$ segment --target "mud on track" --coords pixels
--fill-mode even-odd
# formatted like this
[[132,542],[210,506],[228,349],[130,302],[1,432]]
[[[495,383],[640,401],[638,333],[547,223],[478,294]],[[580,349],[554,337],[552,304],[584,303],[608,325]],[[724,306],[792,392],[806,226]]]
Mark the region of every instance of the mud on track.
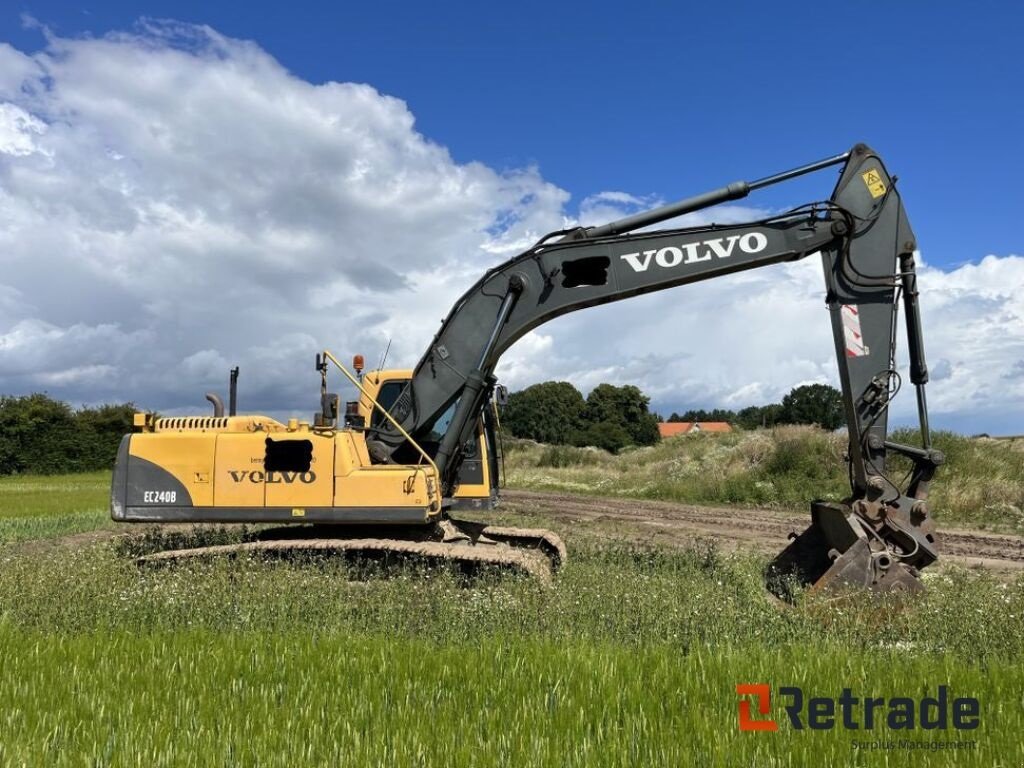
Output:
[[[673,546],[683,546],[699,539],[713,539],[727,549],[746,548],[774,554],[787,545],[789,532],[802,530],[810,521],[809,514],[736,507],[706,507],[666,502],[548,492],[509,490],[503,491],[501,510],[536,514],[552,521],[551,527],[566,537],[571,536],[574,528],[603,539],[625,537],[631,540]],[[995,570],[1018,572],[1024,570],[1024,537],[967,530],[943,528],[940,522],[938,543],[941,563],[983,567]]]

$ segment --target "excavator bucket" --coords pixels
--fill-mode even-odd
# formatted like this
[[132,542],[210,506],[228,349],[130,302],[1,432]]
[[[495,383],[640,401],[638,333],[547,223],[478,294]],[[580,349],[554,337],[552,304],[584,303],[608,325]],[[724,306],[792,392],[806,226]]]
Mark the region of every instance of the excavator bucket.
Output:
[[869,589],[876,592],[915,593],[923,590],[917,570],[897,561],[877,537],[871,537],[860,520],[847,505],[814,501],[811,508],[812,524],[800,534],[791,533],[791,542],[770,564],[765,575],[767,588],[779,598],[788,599],[792,597],[792,587],[796,584],[809,587],[811,591],[839,592],[854,589]]

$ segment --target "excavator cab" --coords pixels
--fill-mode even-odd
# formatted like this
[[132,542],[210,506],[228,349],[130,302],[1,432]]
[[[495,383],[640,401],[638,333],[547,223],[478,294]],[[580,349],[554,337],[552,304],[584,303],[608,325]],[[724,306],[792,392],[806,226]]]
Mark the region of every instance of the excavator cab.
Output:
[[[502,451],[500,436],[500,422],[496,410],[507,401],[507,389],[499,384],[494,391],[494,400],[477,419],[474,433],[462,446],[462,457],[453,491],[448,499],[449,508],[455,510],[469,510],[492,509],[498,505]],[[409,368],[371,371],[361,379],[365,393],[356,401],[349,402],[346,411],[346,422],[374,429],[382,428],[386,421],[384,414],[374,408],[373,399],[385,410],[390,410],[408,385],[413,372]],[[439,418],[430,434],[418,442],[429,455],[436,452],[440,439],[454,412],[454,406],[449,406],[448,410]]]

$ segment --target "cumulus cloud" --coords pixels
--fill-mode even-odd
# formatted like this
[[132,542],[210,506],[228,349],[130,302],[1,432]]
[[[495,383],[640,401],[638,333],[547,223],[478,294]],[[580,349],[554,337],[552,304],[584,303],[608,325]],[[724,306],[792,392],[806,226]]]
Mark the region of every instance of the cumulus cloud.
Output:
[[[50,37],[47,48],[33,57],[0,45],[0,252],[0,391],[48,387],[58,395],[81,401],[126,396],[165,410],[201,401],[202,389],[222,383],[228,361],[241,363],[250,389],[279,386],[275,408],[315,396],[302,377],[319,347],[376,351],[392,337],[394,358],[413,362],[458,290],[494,261],[493,251],[561,226],[566,193],[543,180],[534,168],[500,173],[478,163],[457,164],[442,147],[417,132],[406,104],[359,83],[305,83],[253,44],[225,38],[208,28],[150,22],[136,33],[77,40]],[[114,364],[118,373],[104,382],[69,379],[66,388],[53,371]]]
[[[412,366],[456,297],[484,271],[553,229],[614,219],[663,202],[658,194],[599,190],[571,208],[568,194],[531,167],[499,172],[480,163],[455,163],[445,147],[420,134],[406,103],[358,83],[313,84],[295,76],[255,44],[224,37],[208,27],[147,21],[134,32],[80,40],[48,36],[45,50],[29,55],[0,43],[0,393],[40,390],[78,403],[128,399],[166,412],[205,407],[203,391],[224,388],[228,366],[242,366],[242,405],[281,413],[310,411],[319,397],[310,359],[322,347],[375,358],[391,338],[390,363]],[[566,316],[525,337],[508,354],[498,371],[513,388],[548,378],[566,378],[586,389],[602,381],[638,383],[666,410],[709,405],[739,406],[776,399],[796,383],[835,380],[828,320],[822,303],[820,266],[811,259]],[[929,350],[937,362],[931,403],[941,413],[998,412],[1023,395],[1024,377],[1001,377],[1024,359],[1024,258],[994,256],[950,271],[924,267],[921,277]],[[761,217],[769,211],[731,204],[687,217],[683,224],[729,223]]]

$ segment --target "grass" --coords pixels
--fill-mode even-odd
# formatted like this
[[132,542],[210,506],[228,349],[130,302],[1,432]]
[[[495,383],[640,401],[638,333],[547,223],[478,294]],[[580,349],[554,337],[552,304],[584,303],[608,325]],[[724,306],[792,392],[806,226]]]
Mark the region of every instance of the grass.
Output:
[[[628,450],[616,456],[594,449],[539,445],[528,441],[510,441],[506,458],[509,487],[561,491],[707,504],[733,504],[805,511],[810,499],[840,500],[849,494],[844,436],[809,427],[782,427],[771,430],[741,431],[728,434],[682,436],[664,441],[655,446]],[[947,462],[937,472],[929,505],[940,525],[956,525],[1024,533],[1024,441],[968,438],[948,432],[935,432],[932,442],[946,454]],[[892,433],[892,440],[919,445],[915,433],[904,430]],[[901,480],[909,465],[896,460],[890,473],[894,480]]]
[[[929,755],[931,764],[1009,765],[1023,756],[1018,735],[1024,724],[1021,614],[1024,609],[1024,581],[1010,586],[967,571],[932,577],[926,597],[909,606],[860,594],[837,604],[806,597],[793,608],[781,608],[762,594],[757,557],[722,555],[709,545],[683,552],[607,548],[578,551],[553,588],[493,575],[467,582],[456,574],[399,569],[385,574],[334,561],[300,564],[245,559],[139,572],[127,557],[130,547],[110,542],[74,551],[7,552],[0,563],[0,653],[5,661],[0,680],[0,763],[37,765],[366,765],[657,765],[700,764],[811,765],[849,762],[853,735],[844,732],[745,734],[736,730],[736,683],[799,685],[813,694],[836,696],[847,686],[862,694],[919,696],[941,684],[982,701],[982,729],[971,733],[978,751]],[[914,736],[956,738],[954,731]]]
[[[786,653],[695,652],[685,657],[665,645],[635,650],[612,645],[490,639],[469,646],[373,637],[314,637],[301,633],[266,636],[194,633],[165,636],[61,637],[19,653],[0,690],[9,707],[5,724],[19,739],[0,751],[6,762],[39,765],[261,765],[542,766],[811,765],[855,763],[849,739],[830,732],[738,733],[735,728],[735,680],[757,680],[788,662]],[[907,660],[895,652],[851,660],[834,647],[817,653],[786,681],[801,684],[807,691],[833,691],[840,681],[856,680],[859,689],[925,693],[920,679],[940,677],[956,692],[980,690],[1013,701],[1022,682],[1020,670],[993,682],[978,668],[962,668],[955,659]],[[1021,721],[1011,713],[1000,719],[994,706],[982,729],[966,734],[979,743],[975,752],[900,756],[900,764],[1016,766],[1021,751],[1010,730]],[[22,646],[26,638],[0,629],[0,647]],[[125,662],[142,656],[144,664]]]
[[113,526],[109,516],[110,471],[60,476],[16,476],[0,477],[0,544],[26,540],[47,538],[89,531]]
[[[836,600],[804,594],[790,607],[767,598],[760,583],[764,559],[752,554],[724,554],[708,542],[683,551],[608,544],[565,530],[571,560],[551,587],[492,573],[471,579],[443,570],[373,566],[311,558],[296,563],[248,558],[139,570],[134,555],[173,545],[238,540],[244,530],[152,531],[145,537],[39,547],[16,539],[105,526],[106,475],[0,480],[0,765],[194,766],[415,765],[543,766],[724,765],[784,766],[854,764],[1019,766],[1024,759],[1020,734],[1024,728],[1024,578],[1007,584],[981,573],[954,569],[926,575],[926,595],[908,603],[861,594]],[[900,738],[892,730],[799,732],[786,725],[778,698],[772,700],[778,733],[738,732],[736,683],[799,685],[810,695],[837,696],[848,686],[859,696],[923,696],[946,684],[954,696],[977,696],[983,709],[978,731],[912,731],[910,739],[972,739],[974,750],[853,750],[852,741]]]

